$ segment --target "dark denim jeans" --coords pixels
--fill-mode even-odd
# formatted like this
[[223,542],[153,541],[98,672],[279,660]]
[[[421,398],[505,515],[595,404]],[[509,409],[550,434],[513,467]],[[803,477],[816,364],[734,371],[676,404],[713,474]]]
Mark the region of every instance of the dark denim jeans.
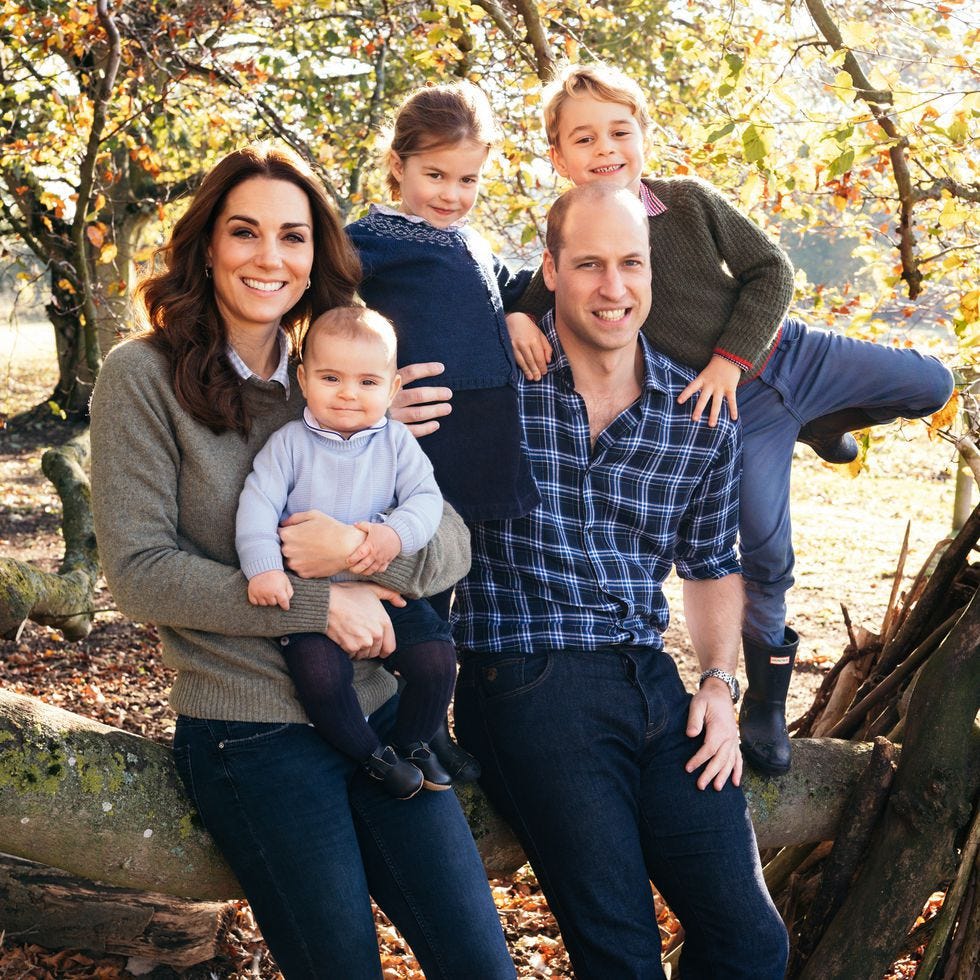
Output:
[[696,789],[696,775],[683,771],[700,742],[684,735],[689,701],[671,657],[653,649],[619,647],[587,652],[571,650],[524,655],[464,655],[455,701],[456,732],[462,744],[481,761],[484,789],[520,837],[560,927],[578,980],[662,979],[661,946],[650,885],[652,879],[686,930],[680,970],[684,980],[783,980],[787,956],[787,934],[766,890],[744,795],[729,782],[722,791]]
[[[383,975],[369,896],[373,897],[409,943],[428,978],[504,980],[515,976],[480,858],[454,793],[422,792],[408,802],[394,799],[307,725],[226,722],[179,717],[174,742],[177,769],[206,826],[239,879],[269,946],[287,980],[375,980]],[[397,698],[392,699],[370,718],[384,739],[394,720]]]
[[794,557],[790,513],[790,478],[794,447],[801,425],[845,408],[860,408],[878,422],[925,416],[941,409],[951,394],[954,378],[938,359],[910,350],[856,340],[840,334],[807,328],[801,321],[789,317],[784,323],[781,341],[759,378],[740,387],[737,396],[743,436],[743,465],[740,486],[740,554],[746,591],[744,633],[763,644],[780,646],[785,642],[786,594],[793,584]]

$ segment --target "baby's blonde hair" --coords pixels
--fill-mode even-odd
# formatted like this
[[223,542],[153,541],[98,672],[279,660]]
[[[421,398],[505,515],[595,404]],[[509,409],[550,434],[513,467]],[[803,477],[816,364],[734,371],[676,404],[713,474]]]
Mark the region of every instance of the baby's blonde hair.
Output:
[[542,93],[543,105],[542,113],[546,135],[550,146],[558,147],[560,117],[563,106],[570,99],[590,96],[600,101],[626,105],[638,122],[645,140],[651,127],[651,121],[644,92],[636,81],[619,69],[601,62],[584,64],[566,64],[548,84]]
[[355,340],[368,340],[378,342],[385,352],[387,366],[391,371],[395,369],[397,358],[397,343],[396,332],[392,323],[380,313],[362,306],[334,307],[323,313],[312,322],[303,339],[301,356],[305,358],[312,338],[319,336]]

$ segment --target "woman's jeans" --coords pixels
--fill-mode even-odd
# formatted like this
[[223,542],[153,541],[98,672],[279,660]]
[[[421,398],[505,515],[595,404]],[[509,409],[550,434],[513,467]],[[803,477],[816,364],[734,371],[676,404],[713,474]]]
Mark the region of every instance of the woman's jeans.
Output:
[[743,463],[740,487],[740,552],[746,591],[745,634],[767,646],[783,646],[786,615],[786,594],[792,586],[794,558],[790,514],[790,477],[794,446],[802,425],[846,408],[859,408],[878,423],[900,418],[917,418],[934,413],[944,406],[953,388],[953,377],[940,361],[915,351],[860,341],[835,333],[809,329],[800,321],[789,317],[783,325],[781,339],[760,377],[739,387],[737,397],[743,436]]
[[[205,825],[240,881],[265,939],[287,980],[376,980],[382,976],[377,939],[370,901],[372,895],[412,948],[427,978],[504,980],[515,976],[480,858],[454,793],[422,792],[409,801],[392,799],[348,758],[335,750],[308,725],[245,723],[179,717],[173,746],[178,772]],[[384,741],[394,721],[398,698],[392,698],[369,719]]]
[[456,736],[483,766],[482,786],[521,839],[561,930],[578,980],[662,980],[661,944],[650,884],[652,880],[684,927],[686,936],[680,967],[684,980],[783,980],[788,950],[785,929],[764,886],[755,839],[742,790],[728,782],[722,790],[696,788],[696,775],[683,770],[702,740],[685,736],[689,698],[670,656],[647,647],[617,647],[590,651],[565,650],[531,654],[464,654],[455,700]]

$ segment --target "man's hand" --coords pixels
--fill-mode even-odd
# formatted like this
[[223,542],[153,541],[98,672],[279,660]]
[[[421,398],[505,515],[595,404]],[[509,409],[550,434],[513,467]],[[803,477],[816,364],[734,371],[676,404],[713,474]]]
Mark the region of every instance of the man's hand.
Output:
[[528,380],[538,381],[545,375],[553,354],[552,348],[547,338],[530,316],[522,313],[506,314],[505,320],[512,344],[516,362]]
[[366,576],[385,571],[393,559],[402,551],[402,541],[397,532],[386,524],[365,521],[355,523],[355,528],[366,533],[366,540],[348,557],[348,567],[351,572]]
[[309,511],[292,514],[280,525],[279,532],[281,548],[287,567],[301,578],[325,578],[347,569],[348,557],[364,542],[364,533],[353,526],[342,523],[318,511]]
[[284,610],[289,610],[289,600],[293,594],[293,589],[287,575],[283,571],[274,569],[254,575],[248,582],[248,599],[253,605],[264,606],[277,605]]
[[391,404],[390,417],[406,425],[416,438],[435,432],[440,427],[437,419],[451,413],[452,407],[449,403],[453,392],[447,387],[430,386],[411,388],[404,387],[416,380],[436,376],[444,372],[445,366],[437,361],[407,365],[398,369],[403,383]]
[[349,582],[331,584],[326,634],[354,660],[388,656],[395,650],[395,637],[389,617],[380,600],[387,600],[398,606],[405,606],[405,600],[397,593],[372,583]]
[[705,369],[682,391],[677,400],[679,404],[683,404],[694,395],[698,395],[692,417],[693,421],[699,421],[705,409],[710,405],[708,423],[709,427],[714,427],[719,416],[723,400],[727,401],[731,418],[736,421],[738,417],[736,389],[742,377],[742,370],[738,365],[719,355],[713,355]]
[[721,790],[730,776],[735,787],[740,784],[743,762],[739,746],[738,730],[730,692],[727,685],[720,678],[709,677],[694,696],[690,705],[686,735],[693,738],[704,732],[704,744],[685,766],[687,772],[692,773],[704,764],[704,769],[697,779],[698,788],[704,790],[710,783],[717,790]]

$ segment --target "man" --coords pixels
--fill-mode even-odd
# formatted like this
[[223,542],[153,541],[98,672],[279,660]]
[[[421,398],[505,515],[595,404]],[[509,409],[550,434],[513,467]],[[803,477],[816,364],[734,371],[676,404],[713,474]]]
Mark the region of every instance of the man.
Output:
[[[647,218],[636,196],[600,181],[567,191],[550,212],[543,272],[557,304],[541,323],[555,352],[551,368],[541,381],[520,381],[522,424],[543,502],[528,517],[473,526],[474,569],[458,588],[460,669],[455,708],[457,735],[484,767],[483,788],[519,835],[557,920],[579,980],[663,976],[651,879],[685,926],[683,979],[737,977],[775,980],[785,975],[786,932],[766,892],[740,780],[742,766],[733,706],[743,591],[735,551],[740,432],[724,412],[715,428],[696,423],[676,399],[697,373],[653,351],[638,333],[651,305]],[[684,580],[684,613],[703,672],[699,691],[690,698],[661,642],[669,614],[661,586],[673,563]]]

